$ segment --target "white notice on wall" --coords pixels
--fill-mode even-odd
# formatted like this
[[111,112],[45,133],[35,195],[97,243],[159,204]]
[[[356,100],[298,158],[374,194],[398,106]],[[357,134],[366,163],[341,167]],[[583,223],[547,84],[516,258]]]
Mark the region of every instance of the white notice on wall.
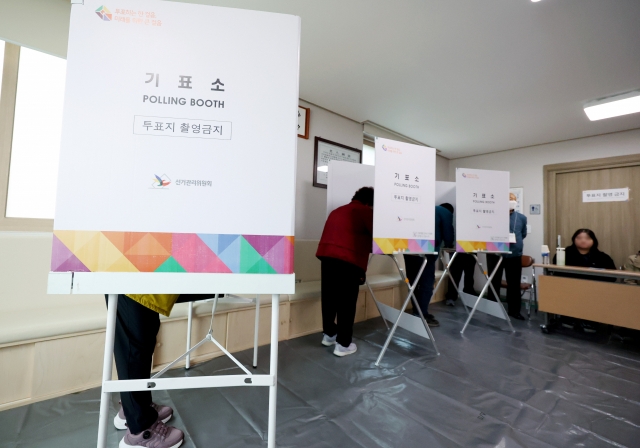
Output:
[[617,189],[591,190],[587,190],[582,192],[582,202],[586,203],[589,202],[614,202],[629,201],[629,188],[619,188]]

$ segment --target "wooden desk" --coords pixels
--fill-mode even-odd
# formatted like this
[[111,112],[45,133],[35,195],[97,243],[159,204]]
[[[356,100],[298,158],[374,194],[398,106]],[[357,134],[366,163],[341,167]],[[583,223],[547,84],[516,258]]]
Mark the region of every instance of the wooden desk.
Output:
[[[577,267],[534,264],[534,268],[543,269],[543,275],[537,276],[539,310],[551,314],[556,314],[613,325],[640,330],[640,287],[635,285],[573,278],[550,275],[551,272],[631,279],[640,281],[640,274],[621,270],[601,270]],[[542,326],[544,332],[547,326]]]

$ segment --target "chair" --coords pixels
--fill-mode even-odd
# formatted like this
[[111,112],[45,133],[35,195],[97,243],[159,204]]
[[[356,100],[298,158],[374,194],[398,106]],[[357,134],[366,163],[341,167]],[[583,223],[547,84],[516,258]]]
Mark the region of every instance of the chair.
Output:
[[[527,315],[530,317],[532,304],[535,304],[535,311],[537,314],[537,295],[535,277],[535,268],[532,272],[533,277],[531,283],[520,283],[521,295],[522,297],[528,291],[530,294],[530,298],[526,302]],[[523,254],[521,264],[522,268],[528,268],[532,266],[535,262],[534,258]],[[507,282],[504,280],[502,280],[501,285],[502,288],[507,288]]]

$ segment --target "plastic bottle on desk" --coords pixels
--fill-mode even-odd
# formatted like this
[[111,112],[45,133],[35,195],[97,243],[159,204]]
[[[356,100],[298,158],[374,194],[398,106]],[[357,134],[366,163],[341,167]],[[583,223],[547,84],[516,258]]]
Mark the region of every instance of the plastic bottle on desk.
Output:
[[542,260],[542,264],[546,264],[547,265],[550,263],[549,256],[550,251],[548,246],[547,245],[543,245],[541,251]]
[[565,249],[560,247],[557,248],[556,259],[556,265],[559,266],[565,266]]

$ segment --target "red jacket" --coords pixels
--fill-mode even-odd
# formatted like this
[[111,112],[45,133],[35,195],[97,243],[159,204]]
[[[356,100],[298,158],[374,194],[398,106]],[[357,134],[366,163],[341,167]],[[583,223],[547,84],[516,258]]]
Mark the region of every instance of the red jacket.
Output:
[[369,255],[372,249],[373,210],[359,201],[353,201],[348,204],[338,208],[331,212],[326,222],[316,255],[319,258],[325,257],[334,258],[353,264],[366,271]]

